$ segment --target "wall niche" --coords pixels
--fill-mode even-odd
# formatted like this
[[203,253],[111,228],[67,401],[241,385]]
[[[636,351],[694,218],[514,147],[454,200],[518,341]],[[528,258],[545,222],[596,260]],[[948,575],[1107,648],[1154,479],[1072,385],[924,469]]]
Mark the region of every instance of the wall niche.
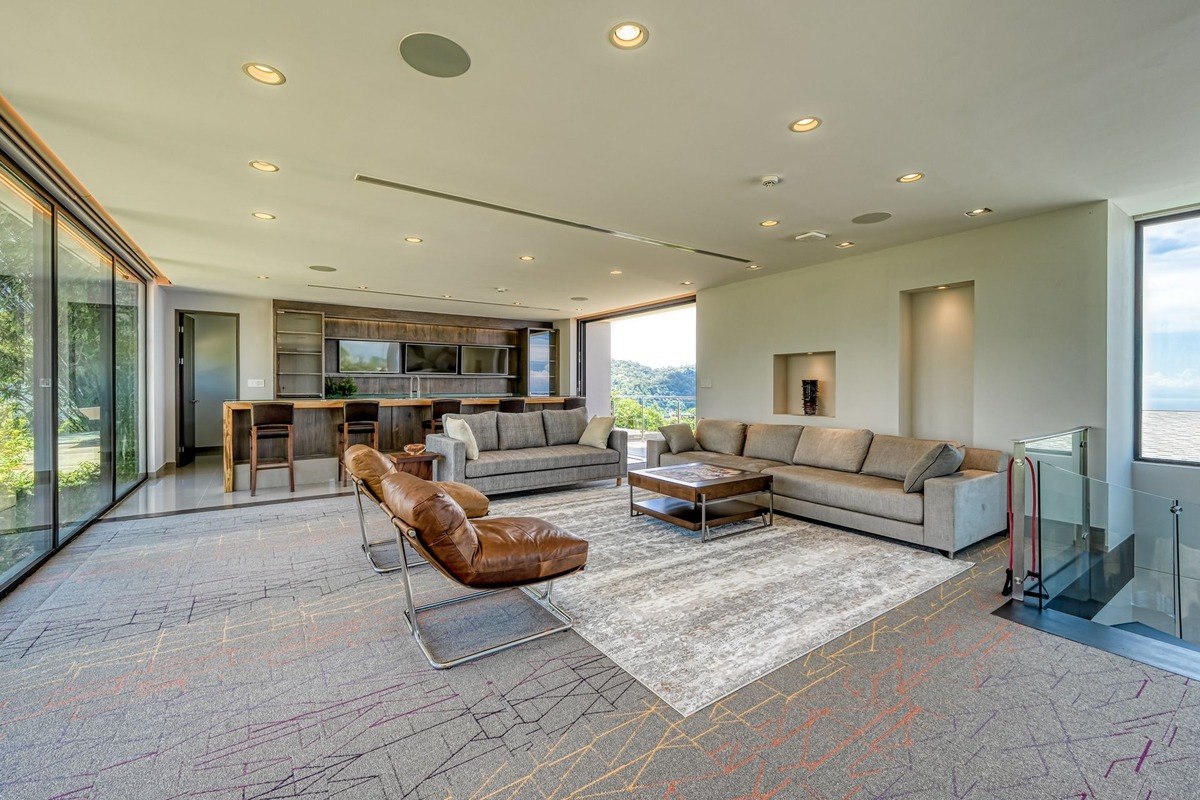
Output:
[[[835,417],[836,361],[836,351],[815,351],[774,355],[774,413],[782,415]],[[804,386],[805,381],[816,381],[816,408],[806,410]]]

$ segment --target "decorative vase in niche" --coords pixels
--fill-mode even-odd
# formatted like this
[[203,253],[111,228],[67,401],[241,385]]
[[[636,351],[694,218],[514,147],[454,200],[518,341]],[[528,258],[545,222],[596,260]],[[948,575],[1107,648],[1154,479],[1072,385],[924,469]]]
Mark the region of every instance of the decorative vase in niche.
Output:
[[805,379],[801,381],[802,385],[802,396],[804,415],[813,416],[817,415],[818,407],[818,381],[814,379]]

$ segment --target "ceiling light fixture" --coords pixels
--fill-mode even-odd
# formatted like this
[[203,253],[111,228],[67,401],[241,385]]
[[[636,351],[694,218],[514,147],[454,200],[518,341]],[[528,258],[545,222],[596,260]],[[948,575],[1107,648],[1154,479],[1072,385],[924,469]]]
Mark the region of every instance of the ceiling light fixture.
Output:
[[690,280],[686,280],[686,281],[681,282],[681,285],[687,286],[691,286],[694,282]]
[[523,302],[519,301],[514,301],[512,304],[515,306],[522,306],[523,304]]
[[617,48],[626,50],[635,49],[645,44],[648,39],[648,29],[639,23],[628,21],[613,26],[608,33],[609,42]]
[[794,121],[789,125],[789,129],[794,132],[800,133],[813,131],[823,123],[819,118],[810,116],[808,117],[803,117]]
[[449,294],[444,294],[441,296],[445,299],[451,299],[453,295]]
[[504,293],[508,291],[508,288],[504,287],[494,287],[495,291],[499,293]]
[[912,172],[899,176],[896,181],[903,184],[915,183],[921,180],[925,177],[924,173],[918,172]]
[[265,280],[269,279],[269,276],[265,275],[260,275],[256,277],[261,280]]
[[609,274],[615,276],[617,276],[623,274],[622,270],[611,270]]
[[359,285],[357,288],[360,290],[366,290],[370,288],[366,285]]
[[276,219],[275,215],[265,212],[257,211],[252,213],[253,217],[260,220],[274,220]]
[[939,290],[944,290],[948,289],[948,285],[941,285],[936,287]]
[[528,262],[532,261],[536,258],[530,255],[521,255],[523,256],[519,256],[520,260]]
[[757,270],[761,269],[760,265],[754,264],[750,264],[746,265],[745,269],[750,270]]
[[247,163],[252,168],[262,172],[273,173],[279,171],[279,167],[276,165],[270,162],[259,160],[253,160]]
[[405,241],[409,243],[420,243],[424,240],[418,237],[405,237]]
[[249,62],[242,65],[242,69],[245,74],[256,81],[268,85],[280,85],[286,82],[286,78],[281,71],[269,65],[255,62]]
[[855,246],[855,243],[851,241],[845,241],[839,243],[835,245],[836,248],[843,249],[847,249]]
[[773,227],[779,225],[779,220],[771,219],[760,221],[759,225],[762,227]]
[[969,217],[976,217],[985,215],[993,212],[991,208],[981,207],[963,213]]

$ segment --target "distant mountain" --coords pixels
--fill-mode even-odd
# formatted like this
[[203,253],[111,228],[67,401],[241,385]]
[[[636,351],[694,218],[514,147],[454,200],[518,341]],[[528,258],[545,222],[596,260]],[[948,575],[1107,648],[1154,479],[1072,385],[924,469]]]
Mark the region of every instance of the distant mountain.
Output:
[[666,367],[653,367],[630,360],[612,360],[611,365],[611,376],[612,392],[613,396],[666,395],[693,397],[696,391],[695,365],[686,365]]

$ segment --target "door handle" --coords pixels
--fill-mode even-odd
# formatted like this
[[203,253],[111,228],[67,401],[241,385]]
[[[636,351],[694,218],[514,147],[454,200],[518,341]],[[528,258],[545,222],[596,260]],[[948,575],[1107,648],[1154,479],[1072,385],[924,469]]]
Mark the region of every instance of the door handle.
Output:
[[198,403],[198,401],[197,399],[193,399],[189,401],[194,404]]

